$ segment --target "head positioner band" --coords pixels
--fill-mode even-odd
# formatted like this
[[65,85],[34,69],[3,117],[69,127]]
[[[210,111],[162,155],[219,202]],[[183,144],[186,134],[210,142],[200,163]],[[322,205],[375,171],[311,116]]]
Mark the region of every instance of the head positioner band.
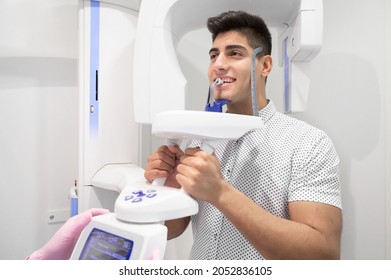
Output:
[[251,88],[252,102],[253,114],[254,116],[258,116],[258,110],[259,110],[258,106],[258,102],[256,90],[255,77],[255,60],[257,55],[263,51],[262,47],[258,47],[254,49],[252,53],[251,64]]

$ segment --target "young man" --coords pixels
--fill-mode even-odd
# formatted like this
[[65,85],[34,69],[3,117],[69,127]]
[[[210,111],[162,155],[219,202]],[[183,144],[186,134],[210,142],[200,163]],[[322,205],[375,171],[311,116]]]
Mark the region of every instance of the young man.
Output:
[[159,177],[167,177],[166,185],[173,187],[182,186],[185,191],[199,201],[199,213],[195,216],[166,222],[169,232],[169,239],[179,236],[192,220],[194,242],[190,257],[196,259],[338,259],[340,255],[340,242],[342,226],[341,195],[338,171],[338,157],[330,140],[322,131],[303,122],[277,112],[272,102],[266,98],[265,86],[267,77],[272,69],[271,44],[271,35],[263,20],[258,17],[240,11],[224,13],[208,20],[207,26],[212,35],[213,45],[209,52],[210,60],[208,75],[210,84],[219,77],[224,83],[215,87],[215,99],[227,99],[231,101],[227,106],[227,113],[253,115],[252,108],[250,81],[252,51],[259,46],[264,50],[257,56],[255,67],[259,116],[266,126],[262,130],[248,132],[236,141],[222,141],[212,156],[197,148],[187,148],[184,152],[177,146],[162,146],[149,157],[145,169],[145,177],[150,182]]

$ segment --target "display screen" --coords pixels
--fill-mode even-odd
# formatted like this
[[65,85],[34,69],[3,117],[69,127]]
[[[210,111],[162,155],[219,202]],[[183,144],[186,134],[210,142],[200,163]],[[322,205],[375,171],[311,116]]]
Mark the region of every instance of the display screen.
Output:
[[133,241],[127,239],[96,228],[94,228],[91,232],[84,246],[81,254],[79,260],[126,260],[130,259],[133,247]]

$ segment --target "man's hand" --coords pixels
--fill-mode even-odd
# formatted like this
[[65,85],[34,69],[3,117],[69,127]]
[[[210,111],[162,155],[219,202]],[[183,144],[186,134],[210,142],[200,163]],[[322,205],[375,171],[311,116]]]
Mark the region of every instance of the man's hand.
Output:
[[150,182],[157,178],[167,178],[165,184],[167,186],[179,188],[180,186],[177,181],[175,177],[177,173],[177,166],[181,157],[185,153],[177,146],[169,146],[163,145],[156,150],[152,155],[148,157],[144,175],[146,179]]

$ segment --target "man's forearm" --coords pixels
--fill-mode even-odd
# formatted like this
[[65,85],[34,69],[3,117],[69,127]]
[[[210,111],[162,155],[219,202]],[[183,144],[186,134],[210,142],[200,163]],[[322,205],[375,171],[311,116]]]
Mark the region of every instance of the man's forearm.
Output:
[[187,217],[183,218],[172,220],[165,221],[165,225],[168,229],[168,233],[167,238],[169,240],[177,237],[181,235],[186,229],[190,221],[190,217]]

